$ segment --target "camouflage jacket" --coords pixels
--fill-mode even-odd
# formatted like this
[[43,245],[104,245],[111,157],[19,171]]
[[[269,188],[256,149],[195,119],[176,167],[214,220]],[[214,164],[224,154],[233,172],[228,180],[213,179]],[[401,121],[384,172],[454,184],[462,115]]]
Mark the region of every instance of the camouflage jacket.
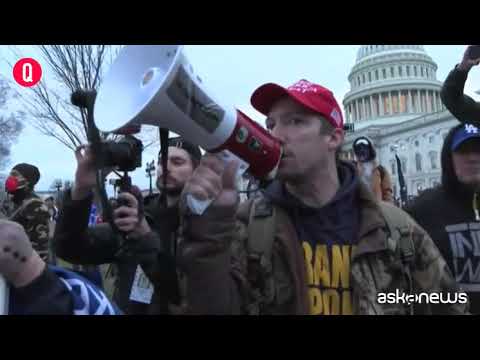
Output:
[[[255,286],[249,273],[247,244],[250,201],[241,204],[236,214],[223,210],[213,214],[211,208],[201,217],[189,215],[186,209],[182,225],[182,235],[179,257],[187,279],[186,290],[189,312],[199,314],[248,314]],[[409,292],[401,261],[392,250],[399,244],[392,244],[381,208],[364,185],[359,185],[361,216],[359,234],[361,239],[352,251],[350,267],[350,282],[352,290],[352,314],[411,314],[412,307],[399,303],[395,304],[379,303],[378,299],[379,293]],[[274,295],[266,305],[261,308],[260,314],[311,314],[313,309],[306,280],[312,273],[306,266],[304,251],[289,217],[285,211],[279,211],[276,216],[274,241],[271,255],[273,291]],[[411,264],[411,283],[414,293],[455,293],[459,290],[443,258],[427,233],[402,210],[394,208],[410,225],[411,237],[415,251]],[[465,314],[469,306],[467,300],[464,304],[432,305],[429,311],[436,314]]]
[[27,197],[19,206],[15,208],[9,219],[18,223],[23,226],[32,244],[34,250],[37,251],[40,256],[44,261],[48,261],[49,257],[49,237],[50,215],[46,205],[36,194],[32,193],[31,196]]

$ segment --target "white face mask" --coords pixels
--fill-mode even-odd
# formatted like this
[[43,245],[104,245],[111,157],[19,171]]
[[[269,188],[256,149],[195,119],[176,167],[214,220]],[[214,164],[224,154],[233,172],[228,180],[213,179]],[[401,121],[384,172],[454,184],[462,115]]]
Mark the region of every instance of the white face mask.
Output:
[[371,186],[372,184],[372,178],[374,171],[376,167],[374,161],[369,161],[371,162],[360,163],[361,170],[360,173],[362,181],[364,181],[367,185]]

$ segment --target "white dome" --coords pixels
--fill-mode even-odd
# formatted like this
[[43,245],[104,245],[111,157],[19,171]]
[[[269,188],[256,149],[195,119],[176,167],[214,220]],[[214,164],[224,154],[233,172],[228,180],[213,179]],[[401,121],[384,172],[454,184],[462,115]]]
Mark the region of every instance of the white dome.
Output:
[[424,114],[443,110],[440,97],[441,84],[436,78],[437,65],[421,45],[363,45],[358,49],[356,62],[349,74],[350,90],[345,96],[343,102],[346,115],[346,122],[356,122],[360,127],[375,123],[384,122],[395,123]]
[[356,63],[360,62],[364,58],[374,54],[383,54],[389,52],[401,50],[412,50],[416,52],[422,52],[426,54],[423,46],[419,45],[362,45],[358,50],[357,54]]

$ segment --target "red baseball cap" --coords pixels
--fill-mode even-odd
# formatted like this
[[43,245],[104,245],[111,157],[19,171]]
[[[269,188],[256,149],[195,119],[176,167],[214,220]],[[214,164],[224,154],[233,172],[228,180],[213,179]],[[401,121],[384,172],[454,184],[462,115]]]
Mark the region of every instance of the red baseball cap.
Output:
[[251,103],[253,107],[261,113],[267,116],[274,102],[285,96],[289,96],[311,110],[322,115],[336,128],[343,128],[343,119],[341,110],[332,92],[326,88],[303,79],[286,88],[274,83],[268,83],[261,86],[255,90],[251,98]]

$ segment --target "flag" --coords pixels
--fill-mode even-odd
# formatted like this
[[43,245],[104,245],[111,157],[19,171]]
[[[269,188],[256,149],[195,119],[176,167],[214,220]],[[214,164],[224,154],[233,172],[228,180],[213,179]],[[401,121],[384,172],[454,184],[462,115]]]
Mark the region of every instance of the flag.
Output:
[[404,176],[403,177],[403,173],[400,159],[397,154],[395,154],[397,165],[398,173],[398,177],[400,189],[400,193],[401,203],[402,207],[406,205],[408,196],[407,189]]
[[92,204],[91,207],[89,215],[89,219],[88,226],[91,227],[95,225],[96,225],[97,221],[97,208],[95,204]]
[[73,305],[73,315],[121,315],[122,313],[116,305],[110,301],[103,291],[87,279],[74,272],[54,266],[48,267],[57,275],[64,284],[68,290],[72,299]]
[[[57,266],[47,265],[50,272],[60,280],[61,284],[57,286],[65,288],[66,296],[70,298],[72,306],[68,311],[70,315],[124,315],[114,302],[110,301],[104,291],[86,278],[72,271]],[[61,301],[62,295],[59,299],[59,290],[54,286],[46,290],[51,292],[45,297],[40,297],[20,300],[15,297],[19,295],[12,287],[8,296],[8,313],[14,315],[27,315],[40,306],[40,308],[47,306],[45,301]],[[55,311],[57,304],[52,304],[51,311]],[[66,309],[57,309],[62,312]]]

